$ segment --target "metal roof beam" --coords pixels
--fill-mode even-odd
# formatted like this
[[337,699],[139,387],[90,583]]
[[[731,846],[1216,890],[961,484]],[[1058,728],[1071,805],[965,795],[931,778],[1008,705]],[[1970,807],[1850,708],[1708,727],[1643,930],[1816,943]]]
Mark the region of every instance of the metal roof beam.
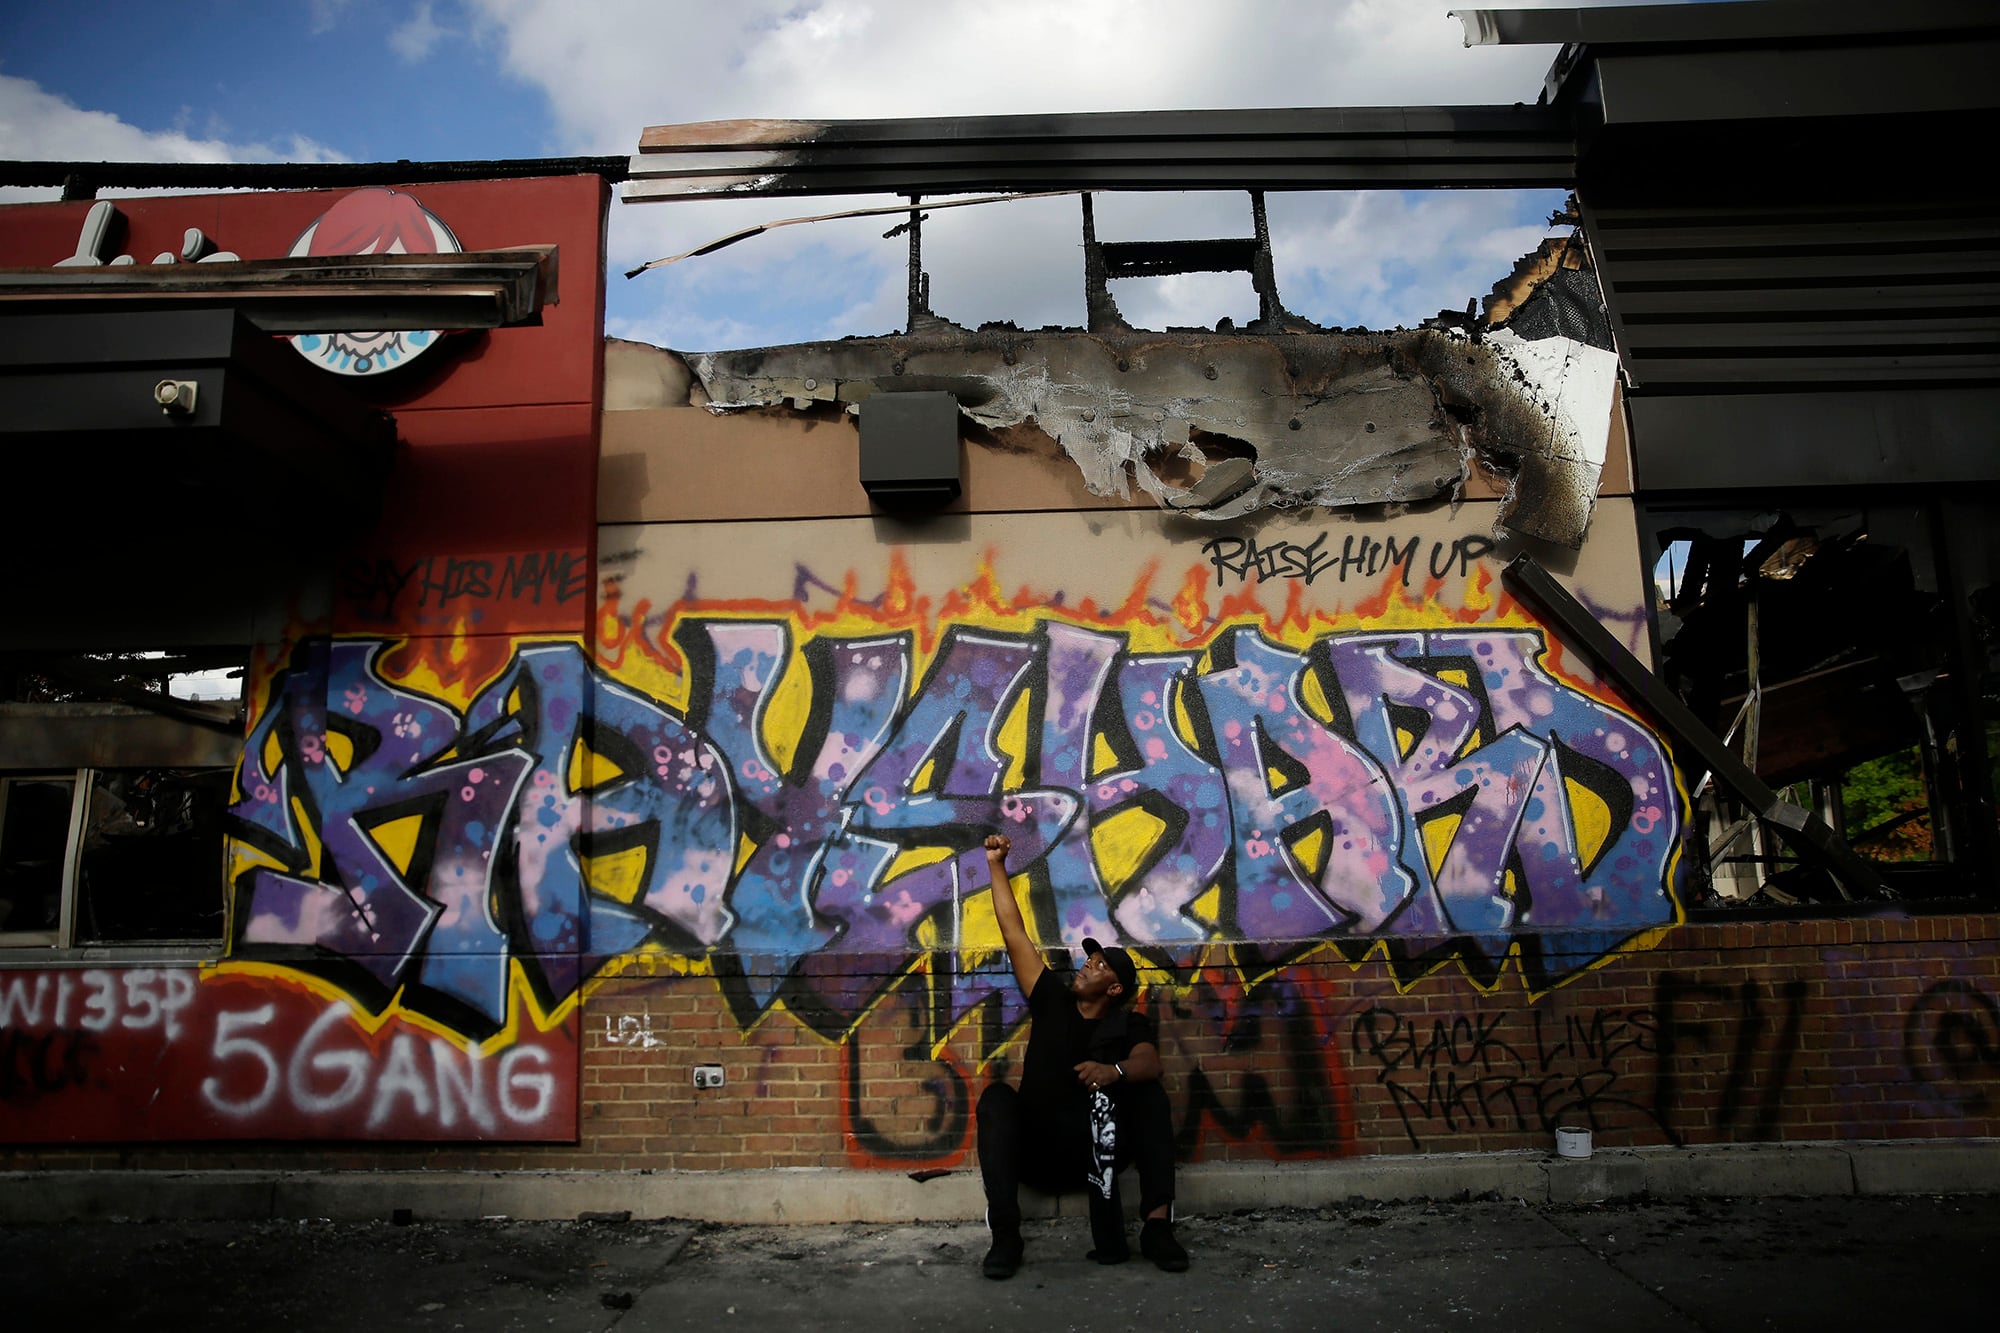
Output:
[[1328,108],[997,116],[866,121],[733,121],[651,127],[643,132],[624,194],[628,201],[744,195],[937,194],[975,191],[1568,187],[1574,180],[1575,147],[1568,117],[1539,106],[1410,108]]

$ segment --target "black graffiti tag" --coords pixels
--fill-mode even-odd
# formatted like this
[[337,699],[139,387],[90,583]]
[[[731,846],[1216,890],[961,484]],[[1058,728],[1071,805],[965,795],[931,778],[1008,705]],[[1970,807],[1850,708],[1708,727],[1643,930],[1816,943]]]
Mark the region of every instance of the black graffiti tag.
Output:
[[1556,1016],[1534,1012],[1534,1052],[1528,1057],[1495,1034],[1503,1015],[1460,1015],[1447,1019],[1409,1019],[1387,1005],[1375,1005],[1354,1018],[1351,1037],[1353,1051],[1375,1065],[1377,1083],[1388,1092],[1412,1148],[1422,1148],[1426,1132],[1456,1133],[1481,1129],[1552,1132],[1558,1124],[1579,1121],[1597,1128],[1602,1110],[1645,1111],[1627,1092],[1631,1084],[1627,1052],[1653,1050],[1655,1025],[1650,1010],[1610,1009]]
[[1905,1064],[1913,1080],[1967,1114],[1983,1114],[1993,1105],[2000,1088],[2000,1005],[1973,983],[1948,978],[1931,985],[1913,1006],[1906,1019],[1904,1035]]
[[[1759,981],[1745,978],[1735,989],[1735,1014],[1696,1019],[1691,1001],[1725,1006],[1731,997],[1730,988],[1693,980],[1676,973],[1662,973],[1656,987],[1658,1063],[1653,1110],[1656,1121],[1676,1145],[1685,1141],[1678,1127],[1679,1060],[1683,1054],[1709,1052],[1726,1033],[1731,1044],[1728,1072],[1712,1124],[1715,1129],[1731,1131],[1754,1096],[1757,1109],[1748,1136],[1760,1140],[1775,1138],[1783,1099],[1799,1045],[1808,983],[1797,978],[1775,987],[1783,1019],[1774,1031]],[[1757,1059],[1767,1048],[1766,1067],[1759,1078]]]
[[552,550],[517,553],[502,558],[433,556],[403,565],[381,558],[349,560],[339,571],[339,591],[356,615],[365,620],[385,620],[412,609],[444,609],[467,603],[563,606],[584,596],[589,588],[589,567],[581,551]]
[[[1282,541],[1260,543],[1254,536],[1222,536],[1210,539],[1200,548],[1217,574],[1218,584],[1225,587],[1232,576],[1240,582],[1298,579],[1308,586],[1325,574],[1344,584],[1351,578],[1375,578],[1390,570],[1397,571],[1401,585],[1408,588],[1413,571],[1418,569],[1419,536],[1402,540],[1355,534],[1344,535],[1337,553],[1328,547],[1330,534],[1323,531],[1309,543]],[[1489,554],[1497,545],[1490,538],[1474,534],[1447,541],[1433,541],[1423,564],[1433,579],[1467,575],[1472,564]]]

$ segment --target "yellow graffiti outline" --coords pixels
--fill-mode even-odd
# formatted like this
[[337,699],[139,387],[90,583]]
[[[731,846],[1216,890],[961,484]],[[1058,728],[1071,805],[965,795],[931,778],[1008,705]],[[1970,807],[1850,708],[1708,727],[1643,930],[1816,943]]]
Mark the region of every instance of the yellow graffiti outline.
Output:
[[230,956],[200,965],[200,975],[221,978],[238,977],[274,981],[291,986],[326,1001],[346,1004],[358,1026],[370,1036],[376,1036],[393,1023],[414,1028],[448,1040],[469,1054],[483,1056],[512,1047],[520,1039],[524,1015],[533,1031],[545,1033],[561,1030],[580,1001],[580,990],[547,1011],[542,1010],[520,959],[509,958],[507,1022],[486,1037],[476,1041],[436,1019],[404,1005],[402,986],[379,1013],[371,1013],[350,991],[336,982],[282,962]]
[[[200,968],[204,974],[253,976],[295,983],[321,998],[346,1002],[369,1035],[377,1035],[391,1020],[406,1023],[450,1040],[461,1049],[479,1054],[513,1045],[525,1011],[535,1031],[558,1030],[582,1002],[583,986],[544,1012],[519,958],[509,956],[507,1017],[503,1026],[478,1042],[405,1004],[401,985],[379,1013],[373,1013],[344,986],[286,963],[230,953]],[[413,646],[438,642],[438,636],[405,636],[391,640],[366,634],[326,635],[330,641],[375,643],[381,645],[370,657],[370,667],[382,681],[452,709],[461,720],[475,697],[500,679],[523,651],[543,646],[570,645],[581,649],[589,662],[587,647],[578,636],[524,636],[508,640],[509,650],[489,674],[446,681],[431,664],[429,654],[418,655],[410,670],[393,676],[380,668],[383,661]],[[329,892],[340,892],[321,878],[323,843],[318,826],[309,819],[302,795],[291,795],[291,814],[304,846],[306,865],[296,872],[248,840],[225,837],[225,940],[237,939],[238,881],[245,872],[265,867],[312,883]],[[268,692],[284,672],[280,667],[262,682],[264,692],[252,717],[258,718],[274,704]],[[456,641],[445,660],[462,665],[470,655],[466,643]],[[241,756],[232,775],[232,793],[237,802],[243,799]],[[512,691],[505,705],[509,716],[519,711],[518,691]],[[294,655],[290,644],[274,660],[288,665]],[[277,747],[280,760],[287,758],[274,732],[266,747]],[[457,751],[455,746],[436,757],[444,759]],[[413,889],[426,903],[435,901]]]
[[[599,672],[686,717],[692,680],[672,637],[685,620],[780,622],[785,629],[785,656],[760,716],[759,743],[781,770],[794,763],[812,701],[807,648],[817,638],[909,637],[910,673],[899,707],[914,697],[934,666],[949,626],[1032,635],[1050,623],[1121,635],[1126,653],[1189,655],[1196,673],[1213,668],[1213,648],[1227,636],[1247,627],[1273,646],[1300,653],[1328,634],[1365,631],[1529,628],[1541,633],[1535,661],[1551,678],[1597,702],[1655,739],[1667,757],[1680,822],[1692,803],[1668,740],[1636,717],[1601,679],[1553,660],[1563,646],[1483,569],[1461,580],[1460,612],[1439,599],[1447,580],[1430,580],[1415,597],[1391,576],[1383,581],[1378,606],[1366,595],[1352,608],[1302,613],[1296,585],[1280,613],[1262,605],[1262,582],[1211,591],[1203,562],[1189,564],[1166,615],[1151,610],[1145,597],[1161,571],[1157,559],[1141,570],[1124,604],[1099,610],[1053,604],[1024,585],[1011,599],[1001,590],[993,550],[983,553],[972,580],[933,597],[917,592],[902,546],[888,554],[889,580],[880,608],[859,602],[852,570],[833,606],[817,610],[786,600],[676,601],[656,615],[645,600],[622,617],[618,589],[607,589],[595,611],[590,644],[573,635],[515,637],[489,674],[467,674],[471,637],[463,620],[448,634],[383,639],[362,633],[327,637],[380,643],[371,663],[383,680],[461,713],[525,650],[546,645],[577,645]],[[402,1004],[401,991],[372,1020],[371,1033],[396,1018],[474,1049],[512,1038],[524,1007],[540,1030],[551,1030],[605,983],[634,976],[715,976],[712,958],[648,943],[610,960],[544,1015],[518,958],[510,958],[508,1026],[477,1044]],[[1395,987],[1401,994],[1454,963],[1477,989],[1491,994],[1515,971],[1531,1002],[1624,955],[1650,950],[1687,919],[1676,887],[1685,847],[1676,839],[1663,880],[1673,920],[1640,931],[1617,947],[1538,991],[1521,966],[1519,942],[1513,942],[1483,982],[1455,952]],[[1011,791],[1024,782],[1031,686],[1020,691],[988,738],[1007,765],[1002,786]],[[994,951],[966,946],[962,929],[957,949],[919,951],[848,1025],[841,1040],[919,971],[934,979],[932,952],[956,952],[971,966]],[[1203,958],[1221,950],[1245,986],[1338,949],[1340,942],[1320,939],[1284,962],[1251,971],[1235,956],[1239,941],[1204,941]],[[280,964],[228,957],[218,967],[292,980],[368,1014],[342,987]],[[228,907],[234,927],[237,878],[261,866],[288,873],[284,864],[239,839],[227,843]],[[271,688],[292,659],[287,648],[252,661],[252,723],[272,705]],[[1306,672],[1297,695],[1306,712],[1324,724],[1334,711],[1315,672]],[[321,837],[295,796],[293,815],[308,851],[307,878],[320,879]],[[1191,749],[1195,735],[1184,680],[1174,685],[1170,724]],[[1377,936],[1348,969],[1387,961],[1394,939]],[[745,1040],[786,1004],[768,1005],[741,1034]],[[970,1010],[933,1042],[940,1051],[972,1015]],[[400,654],[409,659],[393,677],[379,664]],[[905,851],[896,864],[934,850],[922,844]],[[1219,893],[1219,883],[1207,886],[1190,907]],[[1172,978],[1142,960],[1145,977]],[[737,861],[755,849],[745,835]]]

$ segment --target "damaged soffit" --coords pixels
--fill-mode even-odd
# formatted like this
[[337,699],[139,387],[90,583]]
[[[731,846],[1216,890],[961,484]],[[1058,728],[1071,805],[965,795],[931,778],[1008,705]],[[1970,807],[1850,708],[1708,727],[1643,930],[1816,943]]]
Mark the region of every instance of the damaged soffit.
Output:
[[[1518,532],[1575,547],[1583,539],[1596,493],[1610,413],[1613,358],[1564,337],[1527,343],[1503,332],[1474,339],[1460,330],[1272,334],[973,330],[931,327],[925,333],[693,355],[687,358],[714,411],[827,403],[852,409],[877,392],[944,391],[955,396],[966,419],[992,430],[1032,423],[1059,442],[1093,494],[1126,496],[1134,484],[1166,505],[1212,520],[1233,518],[1265,508],[1307,505],[1342,507],[1423,501],[1455,494],[1475,458],[1514,478],[1500,520]],[[1236,457],[1251,463],[1227,468],[1242,481],[1221,495],[1198,485],[1205,471]]]

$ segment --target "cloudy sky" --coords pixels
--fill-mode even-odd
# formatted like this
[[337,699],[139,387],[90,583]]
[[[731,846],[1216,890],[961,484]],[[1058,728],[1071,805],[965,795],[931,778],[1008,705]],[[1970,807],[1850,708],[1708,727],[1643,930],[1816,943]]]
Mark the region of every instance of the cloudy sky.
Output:
[[[448,160],[631,153],[646,125],[744,117],[820,119],[1188,108],[1474,104],[1534,101],[1554,48],[1466,48],[1446,0],[533,0],[103,0],[90,4],[15,4],[0,12],[0,156],[8,159],[210,161]],[[690,351],[895,331],[903,324],[905,241],[881,236],[894,218],[795,226],[628,281],[621,271],[759,221],[895,201],[858,198],[612,204],[608,332]],[[1406,326],[1483,294],[1544,236],[1555,192],[1523,192],[1273,194],[1269,202],[1280,291],[1290,309],[1328,325]],[[924,229],[934,309],[962,323],[1082,324],[1079,205],[1067,198],[942,211]],[[1100,197],[1097,228],[1103,240],[1248,235],[1247,195],[1161,193]],[[1255,315],[1245,274],[1121,281],[1113,291],[1132,322],[1152,327]],[[6,200],[53,196],[14,189]]]

